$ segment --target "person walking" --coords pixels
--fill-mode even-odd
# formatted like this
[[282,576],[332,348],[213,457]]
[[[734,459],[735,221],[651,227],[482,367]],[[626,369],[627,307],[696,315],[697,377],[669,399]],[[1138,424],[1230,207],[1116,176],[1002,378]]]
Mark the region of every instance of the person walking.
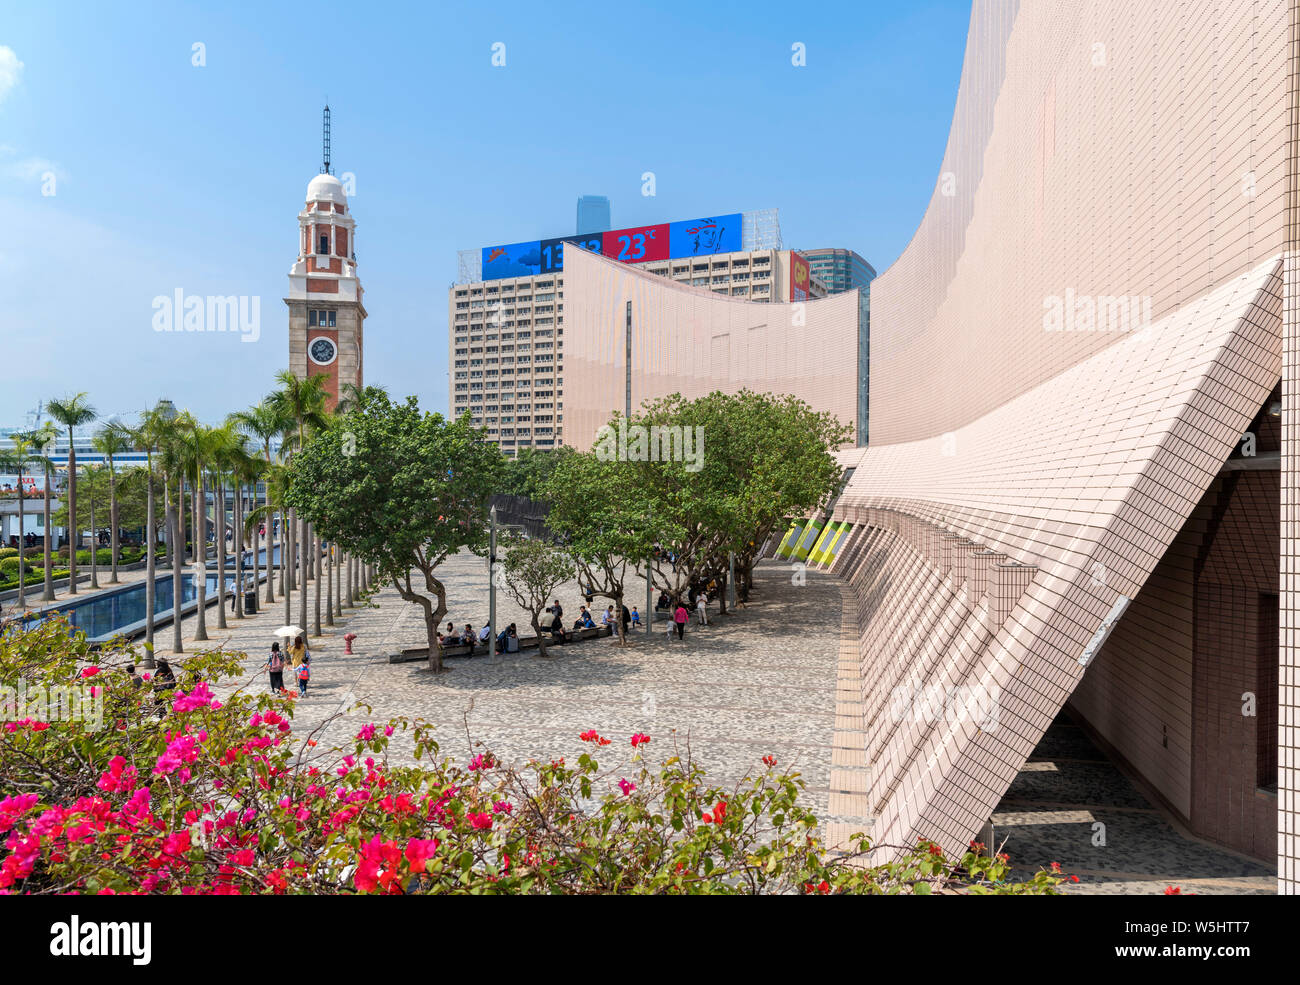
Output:
[[631,626],[639,629],[641,626],[641,617],[635,605],[631,610]]
[[699,622],[701,626],[708,626],[707,615],[707,609],[710,598],[708,592],[701,592],[696,601],[696,612],[699,618]]
[[307,689],[311,674],[310,666],[311,660],[309,651],[304,651],[302,662],[295,668],[295,675],[297,679],[300,697],[304,697],[307,693]]
[[285,666],[284,656],[280,649],[280,644],[276,642],[271,645],[271,650],[265,665],[268,669],[270,690],[274,693],[278,693],[284,689],[283,671]]
[[289,651],[289,658],[292,664],[292,668],[295,673],[295,679],[297,669],[307,655],[307,648],[303,636],[299,635],[295,639]]
[[689,621],[689,614],[686,608],[679,600],[677,607],[674,613],[673,620],[676,626],[678,639],[684,641],[685,624]]

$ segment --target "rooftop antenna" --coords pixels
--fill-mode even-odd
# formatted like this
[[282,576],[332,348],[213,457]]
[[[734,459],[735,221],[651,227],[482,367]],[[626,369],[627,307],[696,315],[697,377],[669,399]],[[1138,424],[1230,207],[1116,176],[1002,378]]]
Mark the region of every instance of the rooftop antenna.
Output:
[[327,103],[323,113],[323,164],[321,170],[321,174],[331,174],[330,155],[330,110]]

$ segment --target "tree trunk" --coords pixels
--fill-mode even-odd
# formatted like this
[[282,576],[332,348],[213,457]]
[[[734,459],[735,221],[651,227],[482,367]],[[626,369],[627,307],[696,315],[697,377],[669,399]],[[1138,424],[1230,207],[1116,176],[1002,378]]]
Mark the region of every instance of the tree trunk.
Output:
[[[332,628],[335,624],[334,617],[334,605],[335,601],[334,586],[334,567],[332,554],[334,545],[330,545],[323,563],[323,572],[325,576],[327,592],[326,596],[325,623]],[[316,594],[319,600],[319,587]]]
[[118,584],[120,580],[118,575],[119,559],[119,538],[118,534],[119,510],[116,493],[114,464],[111,456],[109,460],[110,478],[110,516],[111,530],[110,534],[111,574],[108,584]]
[[531,624],[533,628],[538,645],[540,658],[547,658],[547,653],[544,635],[540,625],[538,614],[534,612],[530,614]]
[[148,463],[147,486],[146,548],[146,617],[146,637],[145,656],[142,666],[151,669],[156,666],[153,658],[155,626],[156,584],[156,557],[155,500],[151,458]]
[[[341,549],[334,546],[331,554],[330,565],[334,580],[334,586],[333,597],[335,618],[342,618],[342,578],[341,567],[343,556]],[[330,625],[334,624],[332,619]]]
[[345,575],[347,607],[352,609],[355,604],[353,590],[353,582],[354,560],[350,554],[346,559],[346,577]]
[[322,636],[321,625],[322,594],[321,586],[323,570],[319,563],[320,547],[320,537],[313,524],[310,528],[308,536],[308,542],[311,546],[312,568],[315,574],[314,585],[313,636],[318,637]]
[[217,629],[228,629],[225,613],[225,535],[226,531],[225,508],[225,490],[224,481],[218,472],[214,477],[214,520],[215,530],[214,539],[215,543],[218,575],[217,586]]
[[53,553],[51,541],[52,517],[51,503],[52,481],[52,469],[47,466],[45,470],[45,477],[46,485],[43,509],[44,535],[43,547],[44,551],[44,592],[42,601],[50,602],[55,600],[52,575]]
[[90,555],[91,573],[91,588],[97,591],[100,587],[97,576],[97,546],[98,548],[96,502],[93,481],[89,493],[90,501],[90,525],[92,534]]
[[76,537],[77,523],[75,505],[76,479],[75,444],[70,427],[69,430],[68,489],[68,510],[70,541],[69,550],[69,594],[77,595],[77,578]]
[[281,588],[285,591],[291,591],[298,588],[297,567],[300,562],[298,557],[299,545],[299,534],[296,510],[290,509],[287,514],[287,520],[285,526],[287,540],[289,544],[291,562],[287,574],[287,581]]
[[175,505],[168,504],[170,520],[169,538],[178,539],[173,552],[172,583],[173,604],[172,611],[172,650],[176,653],[183,653],[181,614],[183,596],[181,567],[184,558],[183,536],[183,500],[179,482]]
[[307,610],[308,595],[307,580],[305,574],[305,564],[310,542],[307,527],[307,522],[304,518],[300,522],[298,542],[298,568],[297,572],[299,581],[299,624],[305,633],[307,629]]
[[22,471],[21,463],[17,471],[18,505],[18,537],[19,551],[17,603],[20,612],[26,610],[26,597],[25,593],[26,575],[26,544],[24,527],[25,523],[24,499],[24,492],[22,480]]
[[206,534],[207,528],[205,491],[206,485],[200,469],[195,479],[194,500],[194,518],[193,537],[196,568],[197,625],[194,637],[195,641],[208,641],[206,610],[207,593],[206,586]]
[[[244,574],[244,490],[242,482],[237,479],[234,483],[233,522],[234,530],[235,562],[234,585],[235,596],[234,613],[236,620],[244,619],[244,594],[243,590]],[[256,546],[252,555],[256,559]],[[256,586],[256,578],[254,574],[254,586]]]

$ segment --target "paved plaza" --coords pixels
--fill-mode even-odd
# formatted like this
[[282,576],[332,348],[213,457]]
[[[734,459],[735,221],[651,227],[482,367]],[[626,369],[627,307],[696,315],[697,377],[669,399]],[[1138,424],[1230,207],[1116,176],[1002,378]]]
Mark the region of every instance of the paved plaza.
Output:
[[[714,615],[706,628],[692,621],[684,643],[666,638],[663,621],[624,647],[606,638],[554,647],[546,660],[532,652],[448,660],[446,673],[433,675],[424,660],[390,665],[388,653],[425,643],[422,612],[390,588],[380,590],[366,607],[346,609],[338,624],[310,642],[314,673],[307,698],[297,704],[293,730],[302,735],[338,715],[320,737],[320,746],[349,744],[361,724],[396,716],[420,717],[435,724],[442,752],[463,762],[484,749],[509,762],[577,756],[587,748],[577,735],[592,727],[623,746],[634,731],[652,735],[651,753],[661,756],[672,742],[689,749],[713,781],[726,788],[759,769],[765,754],[800,772],[831,844],[871,826],[865,793],[869,767],[860,758],[856,709],[860,685],[849,595],[832,575],[807,571],[805,585],[792,584],[789,566],[769,562],[759,566],[751,605],[725,617]],[[1276,868],[1185,835],[1065,715],[1042,740],[994,814],[995,840],[1029,873],[1054,860],[1081,878],[1071,893],[1161,893],[1168,884],[1196,893],[1273,893]],[[182,620],[187,653],[218,646],[247,652],[245,687],[265,688],[262,662],[284,613],[282,603],[216,631],[214,608],[208,611],[209,643],[193,643],[194,616]],[[448,620],[481,626],[487,617],[487,574],[484,559],[462,553],[439,569],[448,590]],[[516,622],[525,636],[527,617],[502,593],[498,593],[498,625]],[[570,626],[582,601],[575,583],[557,592]],[[170,628],[158,632],[159,655],[169,655]],[[629,593],[644,608],[644,582],[635,582]],[[344,632],[357,633],[352,656],[344,653]],[[395,738],[390,755],[404,759],[408,749]],[[373,714],[350,711],[358,701],[372,706]],[[1106,844],[1094,844],[1101,822]],[[292,613],[298,620],[298,595],[293,593]],[[596,598],[597,616],[608,603]]]

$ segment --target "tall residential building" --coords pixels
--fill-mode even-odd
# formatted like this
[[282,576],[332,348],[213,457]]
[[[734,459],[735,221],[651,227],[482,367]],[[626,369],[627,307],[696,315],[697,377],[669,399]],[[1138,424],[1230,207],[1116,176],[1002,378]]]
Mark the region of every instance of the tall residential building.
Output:
[[605,232],[612,229],[610,200],[606,196],[585,195],[578,198],[577,202],[575,231],[577,235]]
[[[564,443],[564,376],[563,355],[565,280],[563,272],[455,284],[449,292],[449,403],[454,416],[470,411],[474,423],[511,456],[523,447],[552,448]],[[789,250],[761,249],[655,261],[636,265],[635,269],[740,301],[787,302],[801,289],[815,299],[827,293],[819,281],[809,276],[806,260]],[[583,252],[571,243],[569,256]]]
[[827,292],[833,294],[855,289],[859,290],[859,309],[857,443],[860,447],[868,443],[869,400],[870,304],[870,285],[877,272],[866,260],[854,251],[846,249],[824,248],[798,251],[808,259],[812,273],[826,286]]

